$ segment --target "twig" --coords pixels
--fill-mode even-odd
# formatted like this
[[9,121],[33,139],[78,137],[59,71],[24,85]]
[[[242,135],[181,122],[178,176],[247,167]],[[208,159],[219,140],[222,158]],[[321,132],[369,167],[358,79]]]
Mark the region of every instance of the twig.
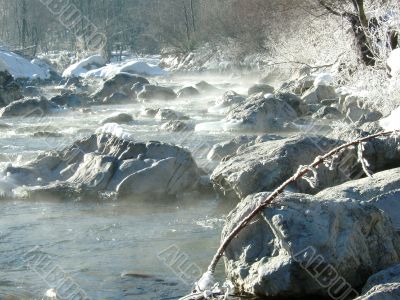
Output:
[[284,192],[285,188],[305,175],[310,171],[312,172],[316,168],[320,165],[324,163],[327,159],[337,154],[342,150],[352,146],[358,145],[364,142],[378,137],[391,135],[395,133],[395,131],[384,131],[379,133],[378,133],[349,142],[338,147],[332,150],[326,154],[322,156],[318,156],[311,165],[300,167],[298,171],[294,175],[288,179],[280,186],[276,189],[256,208],[235,227],[232,232],[228,235],[220,246],[212,260],[207,270],[213,274],[214,274],[217,265],[226,250],[226,249],[233,239],[238,235],[241,230],[245,228],[254,217],[261,211],[275,200],[278,196]]

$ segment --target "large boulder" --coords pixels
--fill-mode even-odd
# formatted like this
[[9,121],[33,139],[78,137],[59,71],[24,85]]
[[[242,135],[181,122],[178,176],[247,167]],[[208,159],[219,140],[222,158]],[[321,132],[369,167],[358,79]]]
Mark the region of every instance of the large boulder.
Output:
[[[316,157],[327,152],[340,145],[341,141],[320,136],[297,136],[289,138],[274,140],[256,144],[242,149],[228,159],[224,159],[214,171],[211,178],[216,189],[223,194],[235,197],[239,199],[251,194],[263,191],[271,191],[277,187],[296,172],[300,166],[312,163]],[[321,166],[318,170],[318,186],[311,188],[309,184],[304,180],[300,180],[292,185],[291,189],[300,192],[315,193],[324,188],[347,181],[354,174],[359,174],[360,167],[357,161],[357,155],[352,155],[354,150],[349,150],[341,155],[346,158],[344,164],[329,172],[329,167],[325,166]]]
[[340,111],[333,107],[327,106],[322,106],[318,111],[314,113],[312,117],[315,119],[340,119],[342,116],[340,112]]
[[243,96],[233,91],[227,91],[215,101],[215,105],[209,108],[208,111],[212,113],[221,113],[225,114],[226,113],[233,107],[244,102],[245,102],[246,98]]
[[52,98],[51,99],[50,101],[60,106],[71,108],[69,107],[78,107],[83,105],[87,103],[88,101],[87,97],[84,95],[79,95],[72,93],[68,92],[61,95],[58,95]]
[[143,90],[138,94],[138,99],[149,100],[155,99],[158,100],[173,100],[177,98],[177,95],[171,88],[147,84],[149,85],[145,85]]
[[220,161],[224,159],[226,160],[229,156],[236,154],[238,150],[244,149],[244,147],[251,146],[255,144],[273,140],[281,139],[281,137],[274,135],[270,135],[265,135],[260,136],[250,135],[252,136],[244,135],[238,136],[231,140],[215,144],[209,152],[207,156],[208,159],[214,161]]
[[182,148],[168,144],[156,142],[142,143],[119,137],[106,133],[99,133],[76,142],[71,146],[61,151],[44,153],[35,160],[22,167],[8,167],[4,172],[15,182],[25,187],[26,198],[53,197],[67,198],[85,196],[95,196],[99,193],[106,192],[114,192],[119,197],[154,199],[162,199],[176,196],[182,193],[196,189],[200,179],[200,172],[190,153]]
[[257,136],[251,136],[244,135],[236,137],[235,138],[229,141],[219,143],[214,145],[206,157],[210,160],[220,161],[225,157],[229,156],[236,153],[237,150],[243,145],[247,145],[250,143],[254,143],[255,139],[256,141]]
[[325,189],[316,195],[323,197],[332,197],[336,199],[349,198],[359,201],[366,201],[385,212],[391,219],[397,230],[400,231],[400,168],[375,173],[372,178],[370,177],[344,183],[340,185]]
[[[238,291],[262,297],[313,299],[325,299],[333,295],[340,299],[345,299],[346,293],[350,300],[358,296],[357,289],[361,288],[369,276],[398,262],[400,258],[400,238],[387,217],[378,209],[372,205],[349,199],[322,198],[309,195],[288,193],[282,195],[266,208],[244,229],[232,241],[225,251],[225,263],[227,275]],[[222,240],[262,201],[270,194],[261,193],[250,196],[243,200],[229,216],[222,233]]]
[[302,100],[307,104],[318,104],[323,100],[325,100],[338,99],[339,97],[336,92],[334,87],[325,85],[319,85],[307,90],[304,95],[303,93]]
[[16,100],[18,100],[22,98],[22,94],[20,84],[16,83],[14,79],[10,73],[6,71],[1,71],[0,74],[0,107],[2,107],[6,106],[12,102]]
[[200,95],[200,92],[195,88],[191,86],[187,87],[185,87],[178,91],[177,94],[178,98],[183,98],[196,97]]
[[120,113],[111,116],[105,119],[100,123],[103,125],[109,123],[123,124],[127,124],[133,122],[133,118],[132,115],[125,113]]
[[11,103],[4,108],[0,109],[0,118],[9,117],[15,117],[19,116],[21,117],[38,116],[40,117],[45,115],[56,111],[60,109],[60,107],[54,103],[42,97],[43,98],[24,99],[15,101]]
[[205,81],[198,82],[195,86],[197,89],[204,93],[214,93],[219,91],[219,89]]
[[171,132],[182,132],[193,131],[195,127],[194,128],[194,124],[177,120],[171,120],[173,121],[169,121],[161,125],[161,130]]
[[158,109],[158,110],[154,117],[156,117],[154,118],[161,121],[180,120],[188,120],[189,118],[189,117],[182,113],[171,109]]
[[103,99],[102,104],[121,104],[123,103],[132,102],[132,100],[136,100],[136,94],[132,92],[129,96],[125,94],[120,92],[117,92]]
[[273,92],[275,91],[274,87],[271,86],[267,84],[255,84],[249,88],[248,93],[249,96],[260,93],[267,94],[275,93]]
[[133,75],[128,73],[119,73],[111,78],[105,81],[102,85],[93,95],[94,99],[99,102],[103,102],[105,98],[109,97],[116,93],[120,93],[125,95],[131,98],[136,98],[136,94],[132,87],[136,84],[143,86],[150,83],[148,80],[142,77]]
[[266,132],[277,131],[284,129],[287,124],[295,120],[298,116],[294,108],[284,101],[273,96],[264,97],[264,94],[257,94],[250,97],[244,102],[233,108],[225,119],[226,121],[235,123],[247,130]]

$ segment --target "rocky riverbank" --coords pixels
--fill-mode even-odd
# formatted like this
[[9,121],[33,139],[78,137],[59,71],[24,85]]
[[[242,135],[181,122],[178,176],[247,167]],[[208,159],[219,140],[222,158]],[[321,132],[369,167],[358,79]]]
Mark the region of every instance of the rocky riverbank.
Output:
[[[38,126],[46,122],[54,124],[65,116],[80,114],[85,136],[68,143],[60,149],[54,144],[40,155],[22,163],[12,162],[1,171],[6,183],[0,186],[7,196],[25,199],[76,200],[100,199],[105,195],[130,201],[142,200],[155,202],[183,198],[185,194],[211,194],[222,202],[237,203],[237,207],[228,215],[222,234],[222,239],[264,198],[302,166],[313,162],[315,158],[353,139],[383,130],[383,116],[359,96],[345,92],[333,84],[328,74],[316,74],[304,69],[284,81],[276,70],[238,89],[228,84],[201,81],[188,85],[133,72],[128,68],[104,78],[76,77],[72,66],[68,77],[58,82],[16,81],[6,71],[0,73],[0,130],[10,130],[10,123],[27,122]],[[397,270],[400,259],[399,219],[396,202],[400,176],[400,151],[397,135],[375,139],[362,144],[358,149],[349,147],[303,180],[295,181],[272,206],[265,209],[231,244],[225,254],[226,276],[233,283],[236,293],[281,299],[285,297],[305,298],[312,297],[329,298],[333,293],[347,299],[387,299],[395,299],[399,284]],[[68,133],[44,128],[32,134],[45,142],[61,139]],[[83,74],[97,74],[108,67],[81,63],[75,66]],[[102,116],[95,130],[85,128],[85,115],[88,119],[100,111]],[[167,141],[153,141],[152,131],[167,135]],[[339,131],[335,122],[345,123],[348,130]],[[136,137],[145,126],[147,131],[140,139]],[[222,135],[231,136],[224,141],[214,138]],[[134,108],[135,113],[125,110],[128,106]],[[181,145],[190,139],[190,145]],[[118,107],[117,113],[110,107]],[[344,285],[335,290],[337,284]],[[366,173],[374,174],[371,179]]]

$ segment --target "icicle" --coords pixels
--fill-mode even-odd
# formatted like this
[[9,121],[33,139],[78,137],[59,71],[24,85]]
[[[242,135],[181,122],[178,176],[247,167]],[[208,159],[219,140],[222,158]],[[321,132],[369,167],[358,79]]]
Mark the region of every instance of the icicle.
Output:
[[201,292],[209,290],[212,290],[215,284],[215,278],[212,272],[208,271],[206,272],[205,272],[196,284],[196,289]]

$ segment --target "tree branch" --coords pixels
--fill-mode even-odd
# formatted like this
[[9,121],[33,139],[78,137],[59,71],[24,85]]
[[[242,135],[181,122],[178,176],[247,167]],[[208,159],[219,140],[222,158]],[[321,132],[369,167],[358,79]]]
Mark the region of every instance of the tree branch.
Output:
[[208,268],[208,272],[214,273],[217,265],[227,248],[233,239],[239,234],[241,230],[245,228],[255,216],[274,201],[279,195],[283,193],[286,188],[292,183],[303,177],[305,175],[322,164],[328,159],[341,152],[340,151],[352,146],[358,145],[369,140],[379,137],[392,135],[396,131],[385,131],[375,134],[346,143],[332,150],[323,156],[319,156],[315,159],[313,163],[307,166],[300,167],[298,171],[270,194],[267,198],[246,217],[239,223],[225,239],[217,251]]

